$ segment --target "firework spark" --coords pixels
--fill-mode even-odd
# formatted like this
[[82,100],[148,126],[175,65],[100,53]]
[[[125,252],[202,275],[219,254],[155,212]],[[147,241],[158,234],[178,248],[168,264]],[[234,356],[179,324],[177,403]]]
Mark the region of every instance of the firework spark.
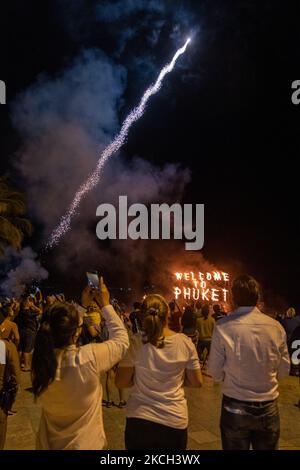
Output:
[[159,75],[155,83],[151,85],[145,92],[140,101],[139,105],[130,112],[123,123],[120,131],[114,139],[103,151],[99,159],[95,170],[80,187],[76,193],[73,200],[68,209],[65,215],[61,217],[59,224],[53,231],[48,242],[47,243],[46,248],[51,248],[56,245],[57,245],[61,237],[65,235],[71,226],[71,220],[77,212],[80,203],[84,196],[98,184],[102,171],[107,160],[121,148],[125,142],[129,131],[133,123],[141,118],[145,111],[147,103],[150,97],[158,92],[162,85],[165,76],[173,70],[177,60],[185,51],[191,39],[189,37],[184,45],[184,46],[177,50],[171,62],[164,66]]

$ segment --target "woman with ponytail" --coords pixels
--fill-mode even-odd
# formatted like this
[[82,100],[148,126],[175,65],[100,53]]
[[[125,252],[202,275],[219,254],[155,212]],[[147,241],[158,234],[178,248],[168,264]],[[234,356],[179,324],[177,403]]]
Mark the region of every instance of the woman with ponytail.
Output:
[[99,289],[95,290],[88,287],[84,290],[82,297],[82,303],[86,308],[95,300],[102,309],[102,313],[109,331],[109,340],[102,343],[92,343],[77,348],[77,341],[81,331],[82,321],[75,306],[71,304],[60,302],[53,303],[43,316],[43,320],[36,338],[32,362],[32,381],[35,398],[40,400],[42,408],[42,414],[37,439],[37,449],[58,450],[78,450],[82,449],[99,450],[106,448],[107,444],[102,419],[102,388],[100,380],[101,372],[108,370],[121,360],[129,345],[128,336],[122,321],[109,303],[109,293],[101,278]]
[[128,403],[125,436],[126,450],[185,450],[187,443],[187,433],[188,417],[184,386],[195,387],[202,387],[202,377],[196,348],[190,339],[183,334],[172,331],[168,328],[169,307],[164,298],[159,295],[151,294],[144,299],[141,309],[142,335],[134,335],[127,354],[119,366],[116,378],[116,385],[120,388],[133,387]]

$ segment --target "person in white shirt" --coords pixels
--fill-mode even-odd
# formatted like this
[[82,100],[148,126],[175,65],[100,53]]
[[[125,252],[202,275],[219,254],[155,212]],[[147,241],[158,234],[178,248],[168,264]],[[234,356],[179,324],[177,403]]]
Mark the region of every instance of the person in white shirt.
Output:
[[183,386],[202,387],[202,377],[197,352],[193,342],[185,335],[168,329],[169,307],[164,298],[159,295],[151,294],[144,299],[141,310],[142,335],[134,335],[125,358],[121,362],[117,371],[116,384],[119,388],[125,388],[133,386],[128,403],[125,436],[126,450],[143,450],[147,449],[156,450],[185,450],[187,443],[187,433],[188,419],[187,404]]
[[264,314],[256,306],[259,299],[259,285],[255,279],[247,275],[242,275],[235,279],[232,286],[232,299],[237,309],[225,318],[218,321],[214,329],[208,365],[209,371],[216,382],[223,382],[223,397],[221,417],[221,429],[222,445],[224,450],[249,450],[251,445],[254,450],[274,450],[278,448],[278,444],[280,432],[280,422],[277,401],[279,394],[277,381],[289,373],[290,364],[285,332],[279,322]]
[[51,305],[44,317],[36,339],[32,363],[33,393],[41,401],[42,413],[37,438],[37,449],[48,450],[101,450],[107,448],[107,442],[103,426],[102,411],[102,388],[100,380],[101,372],[109,370],[122,359],[129,345],[127,332],[122,321],[109,303],[109,293],[101,277],[99,289],[95,290],[88,287],[84,290],[82,297],[82,306],[87,307],[95,300],[101,308],[109,333],[109,340],[102,343],[92,343],[80,347],[76,346],[83,322],[75,306],[67,303],[57,302]]

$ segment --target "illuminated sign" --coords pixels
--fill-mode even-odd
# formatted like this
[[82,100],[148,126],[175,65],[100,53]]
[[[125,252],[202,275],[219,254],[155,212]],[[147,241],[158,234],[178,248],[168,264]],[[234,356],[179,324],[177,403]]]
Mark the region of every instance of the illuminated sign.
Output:
[[175,285],[173,290],[176,301],[179,299],[209,302],[228,302],[228,292],[229,274],[221,271],[203,272],[197,272],[189,271],[187,272],[176,272],[174,273],[176,285]]

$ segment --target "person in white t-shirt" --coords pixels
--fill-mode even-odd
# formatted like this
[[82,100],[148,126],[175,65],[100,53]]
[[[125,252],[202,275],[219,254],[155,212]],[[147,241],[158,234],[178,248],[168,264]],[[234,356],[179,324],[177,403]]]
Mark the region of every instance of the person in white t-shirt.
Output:
[[125,388],[133,386],[128,403],[125,436],[125,445],[127,450],[140,450],[144,449],[185,450],[187,443],[188,410],[183,386],[196,387],[201,387],[203,382],[196,348],[190,339],[186,335],[172,331],[168,327],[169,307],[164,298],[159,295],[151,294],[145,298],[141,308],[142,335],[134,335],[127,353],[119,365],[116,377],[116,385],[120,388]]
[[109,302],[109,293],[101,277],[99,287],[96,291],[87,286],[82,295],[82,305],[87,308],[95,300],[100,307],[108,329],[109,340],[99,343],[92,343],[77,347],[77,342],[83,322],[75,306],[67,303],[57,302],[51,305],[43,319],[40,329],[37,335],[32,364],[33,391],[35,396],[41,403],[42,411],[36,446],[37,450],[101,450],[107,448],[107,444],[102,417],[102,389],[100,377],[101,373],[110,369],[122,359],[129,345],[128,335],[123,323]]

